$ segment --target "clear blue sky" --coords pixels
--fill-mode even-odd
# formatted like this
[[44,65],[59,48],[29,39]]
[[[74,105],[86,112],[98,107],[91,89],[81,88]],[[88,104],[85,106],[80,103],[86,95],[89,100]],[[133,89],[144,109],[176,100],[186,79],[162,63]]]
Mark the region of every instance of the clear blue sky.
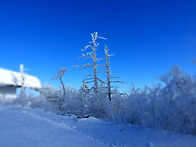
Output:
[[[164,74],[175,65],[179,65],[182,69],[191,74],[195,73],[196,69],[190,62],[191,59],[196,58],[196,0],[139,0],[135,1],[131,0],[98,0],[96,1],[90,0],[21,0],[5,1],[1,0],[0,3],[0,67],[6,68],[12,70],[19,70],[19,64],[23,63],[28,70],[28,74],[39,77],[42,83],[50,83],[56,87],[60,85],[59,81],[51,81],[50,79],[56,75],[53,73],[62,67],[67,67],[68,71],[65,75],[64,79],[65,84],[69,84],[77,88],[81,85],[81,81],[91,69],[85,69],[73,68],[72,65],[82,65],[88,61],[82,59],[76,60],[81,54],[81,50],[91,39],[90,33],[97,31],[99,35],[108,38],[106,41],[99,41],[103,45],[107,44],[111,51],[115,56],[111,58],[111,68],[115,73],[114,75],[118,76],[127,83],[120,86],[122,90],[127,90],[133,82],[137,86],[141,87],[146,84],[150,85],[153,83],[157,83],[156,76]],[[99,57],[104,57],[102,45],[98,51]]]

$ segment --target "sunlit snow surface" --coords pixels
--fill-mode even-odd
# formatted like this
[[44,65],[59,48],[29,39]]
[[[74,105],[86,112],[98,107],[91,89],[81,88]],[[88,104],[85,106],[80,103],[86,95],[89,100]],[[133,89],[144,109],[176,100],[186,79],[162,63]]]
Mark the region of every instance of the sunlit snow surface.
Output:
[[67,147],[85,147],[108,146],[114,146],[121,147],[119,146],[142,147],[196,147],[196,136],[185,135],[167,131],[160,131],[152,129],[147,129],[140,127],[132,125],[127,124],[125,125],[121,124],[117,124],[109,122],[105,122],[92,117],[88,118],[77,118],[74,116],[65,116],[57,115],[54,113],[45,112],[39,109],[32,109],[13,106],[0,105],[0,147]]

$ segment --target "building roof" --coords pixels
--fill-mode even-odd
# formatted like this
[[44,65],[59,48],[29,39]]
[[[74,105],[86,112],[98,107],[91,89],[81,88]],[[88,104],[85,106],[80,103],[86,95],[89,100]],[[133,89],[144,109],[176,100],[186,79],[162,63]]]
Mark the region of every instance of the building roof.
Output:
[[[21,87],[22,85],[22,74],[18,72],[11,71],[6,69],[0,68],[0,86],[12,86]],[[25,74],[24,75],[24,79],[25,77],[24,83],[24,87],[35,89],[37,89],[41,88],[41,84],[38,78],[36,78],[36,77]]]

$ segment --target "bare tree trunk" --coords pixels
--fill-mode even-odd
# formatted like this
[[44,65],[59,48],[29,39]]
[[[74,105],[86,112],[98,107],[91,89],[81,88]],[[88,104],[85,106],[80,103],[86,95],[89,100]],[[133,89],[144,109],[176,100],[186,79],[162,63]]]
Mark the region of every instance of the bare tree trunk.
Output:
[[63,91],[64,96],[66,94],[65,89],[64,83],[62,82],[62,78],[60,78],[60,81],[62,85]]
[[97,70],[96,57],[96,48],[94,48],[93,51],[93,68],[94,82],[94,92],[97,93],[98,93],[98,87],[97,74]]
[[111,87],[110,76],[110,72],[109,61],[108,50],[107,46],[105,46],[105,50],[106,62],[106,69],[107,77],[107,81],[108,95],[109,101],[111,101]]
[[105,65],[106,69],[107,82],[108,96],[110,102],[111,100],[112,95],[111,92],[112,94],[111,89],[111,84],[112,82],[115,83],[125,83],[121,81],[111,81],[111,78],[120,78],[118,77],[112,77],[111,74],[112,76],[110,69],[110,61],[109,60],[110,56],[115,56],[112,54],[107,53],[109,52],[109,49],[108,48],[105,44],[105,54],[106,60],[105,58],[106,62],[106,67]]

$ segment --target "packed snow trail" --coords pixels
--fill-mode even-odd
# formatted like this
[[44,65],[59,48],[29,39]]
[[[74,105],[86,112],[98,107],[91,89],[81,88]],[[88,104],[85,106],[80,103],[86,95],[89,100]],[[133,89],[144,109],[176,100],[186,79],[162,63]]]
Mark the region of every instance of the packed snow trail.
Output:
[[69,146],[78,147],[92,147],[100,146],[99,147],[105,146],[114,147],[196,147],[196,136],[187,135],[168,131],[164,131],[153,129],[149,129],[143,128],[139,126],[127,124],[117,124],[109,122],[105,122],[98,119],[92,117],[88,118],[78,118],[74,116],[65,116],[57,115],[54,113],[45,112],[41,109],[34,109],[26,108],[15,106],[10,106],[0,105],[0,147],[56,147],[71,147]]
[[59,125],[55,125],[55,123],[51,123],[51,122],[43,119],[39,119],[39,117],[33,117],[29,113],[25,113],[16,109],[12,109],[4,107],[0,107],[0,147],[79,147],[83,146],[88,147],[94,147],[107,146],[100,143],[74,131],[68,128],[64,127],[63,128]]

